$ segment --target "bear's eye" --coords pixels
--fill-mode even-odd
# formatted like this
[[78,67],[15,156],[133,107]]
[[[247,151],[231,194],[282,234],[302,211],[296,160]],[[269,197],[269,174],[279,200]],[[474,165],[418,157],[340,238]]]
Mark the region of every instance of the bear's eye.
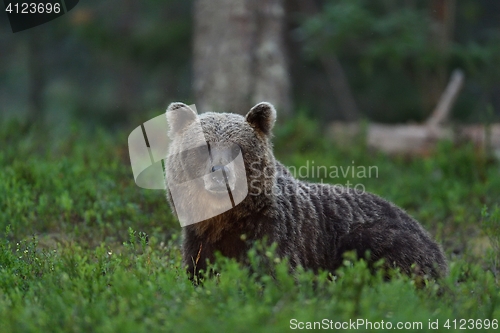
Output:
[[233,144],[231,147],[231,160],[233,160],[237,158],[240,153],[243,154],[241,147],[237,144]]
[[243,154],[241,147],[237,144],[232,142],[229,146],[225,144],[221,146],[220,143],[214,142],[207,142],[207,144],[208,150],[210,155],[212,155],[212,150],[219,151],[224,151],[224,155],[228,158],[229,158],[229,162],[230,162],[237,158],[239,154]]

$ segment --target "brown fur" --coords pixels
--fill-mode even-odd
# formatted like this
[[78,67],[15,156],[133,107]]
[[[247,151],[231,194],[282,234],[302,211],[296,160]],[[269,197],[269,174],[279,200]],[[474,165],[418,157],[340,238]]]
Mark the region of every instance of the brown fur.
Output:
[[[447,264],[443,252],[421,225],[400,208],[375,195],[368,193],[361,193],[326,184],[313,184],[295,179],[282,164],[275,160],[272,150],[271,133],[276,117],[274,107],[267,103],[259,103],[244,117],[235,114],[217,113],[192,114],[179,120],[176,113],[179,108],[189,108],[181,103],[173,103],[167,111],[172,142],[166,165],[167,181],[185,182],[186,160],[170,157],[179,155],[197,130],[195,119],[199,120],[206,141],[215,147],[224,147],[229,143],[236,143],[241,147],[245,168],[249,194],[236,207],[219,215],[183,228],[183,260],[191,275],[205,269],[207,260],[213,262],[215,252],[244,262],[249,248],[254,241],[266,237],[271,242],[277,242],[277,255],[288,258],[292,268],[299,265],[315,271],[322,269],[334,272],[342,262],[342,254],[353,249],[360,257],[364,257],[367,250],[371,252],[370,263],[384,258],[387,266],[396,267],[409,274],[416,270],[418,274],[436,277],[447,273]],[[202,208],[208,210],[217,205],[217,201],[211,193],[201,188],[193,192]],[[209,173],[209,167],[202,164],[200,168],[200,174]],[[167,190],[167,198],[175,212],[171,194]],[[246,241],[241,239],[244,234]]]

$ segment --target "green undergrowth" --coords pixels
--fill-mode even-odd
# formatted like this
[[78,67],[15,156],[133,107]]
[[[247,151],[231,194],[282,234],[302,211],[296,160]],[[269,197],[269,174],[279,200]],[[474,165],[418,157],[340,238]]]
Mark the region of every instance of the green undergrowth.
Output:
[[[91,250],[85,249],[77,245],[59,246],[51,250],[37,251],[36,239],[15,243],[3,241],[0,247],[0,320],[3,332],[187,332],[195,331],[218,332],[280,332],[312,322],[331,324],[364,320],[356,329],[368,332],[366,321],[376,325],[414,325],[408,331],[427,331],[429,323],[438,321],[441,330],[449,319],[472,319],[493,325],[500,316],[500,294],[493,274],[477,265],[458,260],[451,263],[451,273],[447,278],[438,282],[428,281],[424,288],[416,288],[413,280],[396,272],[390,281],[384,281],[381,273],[371,274],[364,261],[346,260],[335,277],[300,270],[290,275],[286,262],[275,259],[272,276],[260,273],[259,261],[255,251],[249,253],[252,266],[248,269],[231,260],[220,258],[217,264],[218,276],[203,281],[203,286],[194,287],[181,269],[180,250],[174,241],[163,245],[152,236],[146,244],[145,238],[133,235],[135,241],[128,241],[118,252],[103,245]],[[266,254],[273,259],[272,251]]]
[[[215,267],[218,274],[196,287],[188,280],[180,261],[179,236],[181,228],[170,211],[162,191],[144,190],[134,184],[128,155],[127,136],[134,126],[114,130],[89,128],[76,123],[64,128],[39,129],[11,121],[0,125],[0,332],[258,332],[280,332],[307,326],[307,322],[333,323],[363,320],[378,324],[391,322],[395,331],[397,323],[418,323],[405,331],[430,331],[429,322],[437,322],[441,331],[459,331],[463,320],[474,319],[474,329],[466,322],[467,331],[477,331],[479,323],[494,332],[493,319],[500,320],[500,168],[491,153],[467,144],[440,143],[435,151],[421,157],[388,156],[367,148],[361,137],[348,146],[342,146],[323,136],[317,123],[302,115],[276,127],[274,140],[276,155],[286,166],[298,168],[304,165],[347,167],[377,167],[377,177],[362,177],[356,172],[335,177],[307,174],[305,180],[341,184],[363,185],[365,190],[389,199],[405,209],[425,226],[442,245],[450,262],[450,275],[439,281],[426,281],[424,287],[415,287],[415,280],[395,272],[391,280],[385,281],[380,273],[370,274],[364,261],[347,259],[335,276],[300,271],[290,274],[285,261],[275,260],[271,249],[262,251],[273,263],[273,274],[263,271],[256,250],[249,253],[253,267],[242,267],[233,261],[221,258]],[[359,326],[356,331],[372,331],[365,326]]]
[[133,179],[127,145],[127,129],[111,133],[101,129],[81,128],[75,124],[64,131],[56,128],[52,131],[44,131],[36,129],[27,130],[16,121],[4,126],[0,139],[5,142],[0,153],[0,165],[2,169],[0,176],[0,227],[4,228],[9,224],[13,226],[13,235],[17,238],[34,234],[41,234],[49,238],[68,241],[74,240],[80,243],[95,246],[103,242],[114,242],[121,243],[127,236],[128,227],[146,231],[150,234],[164,235],[165,241],[178,225],[168,207],[163,191],[143,190],[136,186]]

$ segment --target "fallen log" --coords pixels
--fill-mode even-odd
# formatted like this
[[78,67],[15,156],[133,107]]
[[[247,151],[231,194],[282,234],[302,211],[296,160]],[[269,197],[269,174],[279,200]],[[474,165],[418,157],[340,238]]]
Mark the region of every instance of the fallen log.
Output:
[[327,129],[327,135],[340,145],[344,146],[356,140],[356,138],[363,134],[366,136],[366,142],[369,147],[391,154],[427,155],[433,150],[437,142],[441,140],[450,140],[454,142],[460,142],[469,141],[474,143],[478,147],[491,149],[500,155],[500,124],[494,124],[487,126],[478,124],[450,127],[452,126],[443,126],[436,128],[429,128],[428,126],[415,124],[405,125],[392,125],[372,123],[367,125],[363,130],[361,125],[354,123],[346,124],[344,123],[336,122],[329,125]]
[[425,155],[429,154],[440,140],[449,140],[456,142],[471,141],[478,147],[491,150],[496,155],[500,157],[500,124],[483,125],[485,124],[459,125],[452,126],[446,123],[453,106],[464,83],[464,73],[460,70],[455,70],[452,74],[448,85],[442,95],[435,109],[424,124],[401,124],[395,125],[371,123],[363,127],[358,123],[352,123],[334,122],[327,127],[327,135],[340,145],[347,145],[363,134],[366,136],[366,142],[369,147],[391,154]]

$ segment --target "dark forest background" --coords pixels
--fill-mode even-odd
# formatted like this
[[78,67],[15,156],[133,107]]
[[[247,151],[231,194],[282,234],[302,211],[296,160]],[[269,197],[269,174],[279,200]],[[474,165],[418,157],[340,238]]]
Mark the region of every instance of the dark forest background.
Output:
[[[284,90],[290,95],[276,103],[282,115],[303,112],[322,121],[366,118],[373,121],[393,123],[424,120],[432,113],[453,69],[462,69],[466,76],[465,86],[453,110],[453,120],[460,122],[480,122],[500,114],[500,5],[497,0],[410,0],[400,1],[338,0],[306,1],[269,1],[283,9],[282,43],[278,45],[284,57]],[[195,84],[197,73],[192,66],[205,67],[211,60],[193,51],[193,40],[205,30],[196,26],[195,18],[201,21],[235,8],[235,4],[224,6],[224,1],[206,2],[208,9],[197,7],[190,1],[89,1],[81,1],[76,8],[59,19],[32,29],[13,34],[6,19],[0,22],[0,114],[3,118],[42,119],[49,123],[66,121],[75,117],[86,121],[116,125],[137,117],[144,120],[144,114],[159,114],[171,101],[198,102]],[[253,103],[250,99],[243,110],[222,105],[216,110],[245,113]],[[208,33],[203,39],[205,44],[218,46],[217,35]],[[227,41],[246,39],[236,31]],[[231,96],[231,89],[227,89],[218,95]],[[234,60],[244,56],[236,53],[231,55]],[[221,23],[227,30],[234,30],[226,23]]]

